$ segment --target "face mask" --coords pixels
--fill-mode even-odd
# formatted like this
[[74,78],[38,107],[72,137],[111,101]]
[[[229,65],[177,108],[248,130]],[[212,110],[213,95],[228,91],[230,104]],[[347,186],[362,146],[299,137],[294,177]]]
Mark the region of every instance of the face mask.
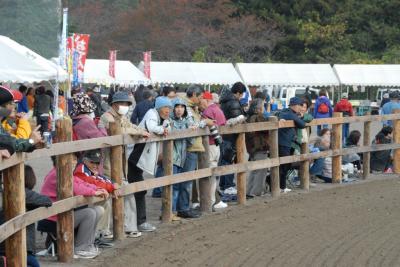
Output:
[[129,106],[119,106],[118,113],[118,114],[122,115],[122,116],[127,114],[129,110]]

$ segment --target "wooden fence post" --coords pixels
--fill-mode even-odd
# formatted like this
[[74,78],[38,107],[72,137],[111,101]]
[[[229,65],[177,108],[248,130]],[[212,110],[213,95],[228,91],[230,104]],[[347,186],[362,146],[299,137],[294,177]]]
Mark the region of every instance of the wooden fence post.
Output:
[[[242,173],[237,173],[237,194],[238,204],[245,204],[246,202],[246,172],[240,172]],[[240,133],[237,138],[236,142],[237,158],[237,163],[245,163],[246,161],[245,154],[246,150],[245,137],[245,133]]]
[[[124,200],[121,196],[121,198],[113,198],[112,201],[113,226],[113,232],[114,240],[121,240],[125,237],[124,230]],[[123,174],[122,170],[123,166],[122,161],[125,160],[122,156],[123,156],[123,146],[115,146],[111,148],[111,177],[112,181],[120,186],[122,185],[122,178]],[[109,124],[110,135],[118,135],[122,134],[121,124],[119,120],[116,121]]]
[[[309,190],[310,180],[309,170],[310,166],[309,160],[304,160],[306,161],[301,162],[300,169],[300,182],[301,188],[305,190]],[[307,154],[309,153],[308,142],[306,143],[302,143],[301,146],[301,154]]]
[[[162,222],[164,223],[173,221],[172,220],[172,204],[173,199],[172,197],[173,185],[168,185],[163,187],[162,194]],[[162,160],[163,164],[164,176],[171,175],[173,174],[173,140],[163,141],[163,148],[162,152],[163,156]]]
[[[342,174],[342,170],[341,166],[342,156],[338,155],[340,156],[336,156],[332,157],[332,183],[339,183],[341,182]],[[334,124],[332,128],[332,149],[334,150],[338,150],[342,149],[342,124]],[[342,113],[340,112],[334,112],[333,117],[342,117]]]
[[[370,146],[371,144],[371,136],[370,132],[371,126],[371,121],[366,121],[367,122],[364,122],[363,146]],[[370,173],[370,152],[367,152],[363,153],[363,179],[367,179]]]
[[[57,215],[57,235],[58,257],[59,262],[69,262],[73,259],[74,249],[74,227],[73,210]],[[65,154],[56,157],[57,177],[57,199],[60,200],[68,198],[73,196],[73,177],[72,154]],[[67,142],[72,141],[72,121],[66,118],[57,122],[57,138],[58,142]]]
[[[271,190],[272,197],[279,197],[280,195],[280,183],[279,170],[279,166],[276,166],[271,168],[270,182]],[[278,134],[278,129],[274,129],[269,131],[269,143],[270,157],[271,159],[280,157],[279,156]],[[278,122],[278,118],[274,116],[273,116],[269,118],[269,121],[274,122]]]
[[[22,163],[9,168],[4,171],[4,205],[5,219],[9,220],[21,214],[25,213],[25,193],[24,170],[24,164]],[[7,266],[13,267],[26,266],[27,262],[26,234],[26,230],[25,228],[10,236],[5,242],[7,262]]]
[[[215,194],[215,192],[211,192],[211,179],[215,179],[215,177],[207,177],[199,179],[200,202],[200,208],[202,212],[212,212],[211,194]],[[201,169],[205,168],[209,168],[210,164],[209,163],[209,136],[203,136],[202,138],[202,142],[205,149],[205,152],[199,153],[198,168]]]
[[[400,149],[395,149],[393,155],[393,167],[394,173],[399,174],[400,172]],[[400,120],[398,119],[393,121],[393,133],[394,131],[393,143],[398,144],[400,143]],[[392,112],[397,114],[400,113],[400,109],[397,109]]]

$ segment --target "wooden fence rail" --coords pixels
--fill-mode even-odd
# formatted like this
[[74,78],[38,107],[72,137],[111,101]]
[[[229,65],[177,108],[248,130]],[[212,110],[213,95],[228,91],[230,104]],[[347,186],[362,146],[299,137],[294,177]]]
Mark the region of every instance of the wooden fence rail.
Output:
[[[327,124],[333,125],[333,149],[316,153],[308,153],[308,145],[303,143],[300,155],[278,157],[278,128],[294,127],[293,121],[279,121],[273,117],[269,122],[242,124],[233,127],[225,126],[219,129],[220,134],[238,133],[237,146],[238,153],[236,164],[210,168],[208,164],[208,151],[199,156],[199,170],[178,174],[172,174],[172,148],[173,140],[190,137],[203,136],[203,142],[208,150],[208,137],[209,131],[205,129],[175,132],[165,137],[152,137],[148,139],[135,139],[130,136],[119,134],[118,129],[111,130],[112,136],[101,138],[68,142],[62,142],[55,144],[49,149],[41,149],[29,154],[25,153],[17,153],[9,159],[0,161],[0,170],[4,170],[4,194],[5,198],[4,207],[7,221],[0,226],[0,242],[6,240],[6,253],[9,260],[9,266],[26,266],[25,226],[60,213],[58,226],[59,244],[59,261],[71,261],[73,253],[73,229],[70,233],[72,213],[74,208],[103,201],[103,199],[94,197],[72,196],[70,191],[72,187],[72,167],[69,157],[72,153],[94,149],[112,147],[112,177],[114,182],[121,183],[122,171],[122,145],[149,142],[163,142],[164,151],[163,164],[165,172],[165,177],[151,179],[123,186],[120,190],[123,196],[157,187],[164,187],[162,219],[164,223],[171,220],[172,184],[200,179],[200,192],[201,210],[206,211],[211,211],[210,177],[234,173],[238,174],[238,204],[244,204],[246,200],[246,172],[266,168],[271,168],[271,192],[273,197],[278,197],[280,193],[279,186],[279,166],[286,163],[301,162],[300,169],[301,187],[307,191],[309,187],[309,160],[328,157],[333,157],[333,182],[341,182],[341,156],[356,153],[363,153],[365,158],[369,159],[369,152],[394,149],[394,160],[395,172],[400,173],[400,112],[391,115],[377,116],[349,117],[344,118],[338,113],[334,118],[313,120],[308,126],[313,126]],[[46,208],[39,208],[25,213],[24,197],[24,182],[23,163],[28,160],[53,156],[57,156],[59,184],[58,191],[60,201],[54,202],[52,207]],[[245,158],[245,132],[269,131],[270,159],[247,162]],[[342,123],[364,122],[364,146],[341,149],[341,129]],[[381,145],[370,145],[370,125],[372,121],[394,120],[394,143]],[[115,200],[113,204],[114,235],[121,240],[123,233],[123,200]],[[59,140],[66,141],[71,140],[70,121],[66,120],[60,122],[61,130]],[[364,164],[364,179],[369,174],[369,164]],[[60,220],[64,215],[65,219]]]

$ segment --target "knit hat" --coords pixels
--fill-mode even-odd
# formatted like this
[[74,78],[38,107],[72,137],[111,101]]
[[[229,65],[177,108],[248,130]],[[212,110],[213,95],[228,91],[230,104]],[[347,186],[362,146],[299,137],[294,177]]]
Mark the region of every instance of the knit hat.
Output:
[[100,163],[101,161],[101,154],[100,149],[96,149],[94,150],[86,151],[83,156],[83,158],[95,163]]
[[111,104],[119,102],[126,102],[130,104],[128,105],[132,105],[132,101],[127,92],[123,91],[118,91],[113,95]]
[[348,99],[346,98],[348,98],[348,94],[345,92],[343,93],[342,94],[342,98]]
[[290,99],[289,106],[298,105],[302,105],[304,102],[301,98],[297,97],[293,97]]
[[213,97],[211,93],[207,91],[205,91],[202,96],[203,98],[204,99],[209,100],[213,100]]
[[162,107],[166,107],[173,108],[171,100],[168,97],[162,96],[158,97],[157,96],[155,103],[155,109],[158,110],[162,108]]
[[96,106],[94,103],[87,94],[82,93],[78,93],[73,99],[73,104],[72,113],[71,111],[72,116],[76,116],[80,114],[87,113],[91,113],[95,110]]
[[11,91],[11,90],[6,87],[2,86],[0,86],[0,105],[2,105],[8,102],[13,101],[13,95]]

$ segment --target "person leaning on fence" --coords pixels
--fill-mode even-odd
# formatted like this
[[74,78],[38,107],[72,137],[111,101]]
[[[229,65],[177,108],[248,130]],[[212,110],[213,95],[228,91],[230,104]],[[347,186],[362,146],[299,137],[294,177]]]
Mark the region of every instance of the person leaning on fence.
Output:
[[[135,136],[149,137],[149,133],[145,130],[129,122],[128,118],[125,116],[132,102],[132,101],[127,92],[120,91],[113,94],[111,101],[111,108],[100,117],[99,128],[104,128],[109,130],[110,126],[110,122],[120,122],[121,126],[121,130],[123,134],[129,134]],[[124,198],[125,227],[125,231],[128,237],[135,237],[140,235],[137,228],[136,213],[136,206],[135,197],[131,195]],[[110,157],[111,149],[105,149],[103,162],[104,168],[104,175],[111,177],[111,161]],[[101,225],[103,228],[105,236],[111,237],[110,224],[110,217],[108,217],[108,221],[101,221]],[[123,172],[125,175],[126,161],[123,160]]]
[[[245,113],[240,103],[240,99],[244,96],[242,95],[246,92],[246,88],[244,84],[239,81],[232,86],[230,90],[225,90],[225,93],[221,96],[220,100],[221,108],[227,120],[227,125],[232,125],[246,121],[245,120]],[[236,134],[223,135],[223,144],[221,147],[221,159],[220,164],[221,166],[228,165],[234,163],[236,156],[236,140],[239,135]],[[236,195],[237,191],[235,187],[234,178],[234,174],[229,174],[220,176],[220,189],[224,194],[229,195]]]
[[[91,207],[86,206],[74,210],[74,226],[76,233],[74,237],[74,258],[95,258],[100,253],[94,243],[97,225],[99,221],[104,214],[104,208],[98,205]],[[96,196],[105,198],[109,195],[107,191],[92,184],[86,182],[75,176],[73,176],[73,192],[74,196],[80,195],[87,196]],[[57,173],[55,156],[52,155],[53,167],[44,179],[41,190],[41,194],[49,197],[53,203],[57,201]],[[51,223],[57,222],[57,215],[48,218],[45,220]],[[76,156],[73,154],[72,164],[76,167],[77,160]]]
[[[250,132],[246,133],[246,147],[249,154],[249,161],[263,160],[268,158],[268,152],[269,148],[268,141],[268,131],[259,131],[255,132]],[[266,178],[268,174],[268,169],[266,168],[262,169],[251,171],[248,177],[246,189],[247,189],[246,195],[251,196],[260,196],[270,191],[266,183]],[[264,122],[268,120],[264,116],[264,108],[265,98],[255,98],[251,103],[249,109],[247,122],[250,123]]]
[[[203,94],[202,98],[200,102],[199,109],[202,113],[202,118],[207,118],[212,120],[215,122],[215,126],[218,127],[222,126],[226,124],[226,120],[225,116],[219,106],[215,102],[211,93],[206,91]],[[209,167],[217,167],[220,159],[220,147],[222,144],[222,138],[218,132],[218,137],[213,134],[209,136]],[[219,177],[211,177],[211,201],[214,209],[219,209],[226,208],[228,205],[221,200],[217,187],[219,183]]]
[[[24,168],[25,184],[25,201],[26,211],[30,211],[37,208],[42,207],[48,207],[52,206],[51,200],[46,196],[40,194],[32,190],[36,183],[36,177],[34,172],[31,166],[25,164]],[[33,266],[35,267],[40,266],[35,256],[36,250],[36,236],[35,223],[27,226],[26,229],[27,266]],[[0,243],[0,255],[5,255],[5,242]],[[0,224],[4,223],[5,219],[3,209],[0,212]]]
[[[155,174],[160,153],[160,142],[148,142],[146,143],[136,144],[128,159],[128,182],[130,183],[139,182],[144,180],[143,171],[155,176]],[[166,136],[170,131],[169,118],[172,107],[171,101],[166,97],[157,97],[155,103],[155,108],[148,111],[145,115],[139,126],[144,131],[161,136]],[[139,231],[147,232],[156,230],[156,227],[147,222],[146,213],[146,207],[145,196],[147,191],[143,191],[134,193],[137,209],[137,220]]]
[[[352,105],[348,100],[348,93],[343,93],[342,95],[342,99],[335,105],[334,112],[342,112],[343,116],[343,117],[347,117],[354,116],[354,113]],[[342,126],[342,138],[343,142],[345,141],[349,134],[349,123],[344,123]]]
[[[295,142],[297,135],[297,129],[304,129],[306,125],[305,121],[301,117],[301,112],[304,101],[298,97],[294,97],[290,99],[289,108],[283,109],[279,114],[279,120],[293,120],[296,127],[279,128],[278,133],[279,157],[283,157],[293,155],[294,151],[292,147],[292,143]],[[286,179],[289,172],[292,168],[290,163],[288,164],[280,164],[280,188],[283,193],[289,192],[292,190],[286,187]]]
[[[314,107],[313,116],[315,119],[324,118],[331,118],[333,115],[333,111],[330,100],[327,96],[327,92],[324,88],[319,91],[319,96],[316,101]],[[321,128],[328,128],[328,125],[318,125],[317,128],[317,134],[320,132]]]
[[[382,115],[387,115],[392,114],[394,110],[399,109],[400,109],[400,104],[399,99],[400,101],[400,96],[399,92],[395,91],[394,92],[390,92],[389,96],[391,101],[383,105],[382,110]],[[389,121],[384,121],[384,125],[393,126],[391,120],[387,120]]]
[[[386,172],[388,173],[392,172],[392,158],[391,156],[392,150],[387,150],[377,151],[371,152],[370,165],[371,172],[376,173],[382,172]],[[373,145],[388,144],[392,143],[392,141],[393,135],[392,137],[393,128],[389,126],[384,126],[381,130],[375,137],[374,141],[372,143]]]

